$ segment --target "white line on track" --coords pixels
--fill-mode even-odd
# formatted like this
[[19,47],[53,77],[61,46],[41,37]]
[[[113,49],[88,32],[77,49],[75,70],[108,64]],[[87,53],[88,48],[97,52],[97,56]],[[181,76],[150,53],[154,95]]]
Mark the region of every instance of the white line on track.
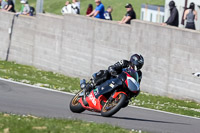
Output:
[[53,89],[42,87],[33,85],[27,84],[20,82],[18,82],[11,80],[0,78],[0,80],[9,82],[17,84],[31,87],[36,88],[37,88],[49,91],[61,93],[69,95],[75,95],[72,93],[60,91]]
[[[28,84],[23,83],[10,80],[6,79],[0,78],[0,80],[9,82],[17,84],[31,87],[45,90],[54,92],[61,93],[68,95],[75,95],[73,93],[65,92],[56,90],[43,87],[36,86]],[[152,109],[141,107],[130,105],[128,106],[131,107],[141,109],[152,111],[163,113],[174,115],[183,117],[195,119],[200,120],[200,118],[189,116],[177,114],[169,112],[163,111]]]

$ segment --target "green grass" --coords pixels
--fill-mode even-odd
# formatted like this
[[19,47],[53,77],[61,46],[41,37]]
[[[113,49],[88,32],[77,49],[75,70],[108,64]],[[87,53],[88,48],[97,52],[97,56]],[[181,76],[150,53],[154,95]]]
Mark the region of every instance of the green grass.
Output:
[[170,98],[166,97],[151,95],[147,93],[143,93],[143,92],[130,104],[137,106],[149,108],[159,110],[175,113],[185,115],[191,116],[198,117],[200,118],[200,104],[192,101],[180,100]]
[[0,77],[13,80],[20,82],[26,83],[43,87],[51,88],[64,91],[70,92],[74,92],[74,91],[79,89],[79,81],[81,81],[77,78],[73,78],[65,76],[64,75],[52,72],[48,72],[36,69],[36,68],[29,66],[17,64],[13,62],[8,62],[0,61]]
[[[0,59],[0,77],[3,78],[10,79],[16,81],[30,84],[54,89],[68,92],[72,92],[74,93],[78,91],[80,87],[79,84],[79,80],[81,79],[76,78],[72,78],[64,75],[52,72],[48,72],[36,69],[35,67],[17,64],[14,62],[9,62],[1,61]],[[200,104],[190,101],[178,100],[166,97],[156,96],[141,92],[137,98],[131,102],[132,105],[154,109],[166,111],[175,113],[180,114],[197,117],[200,117]]]
[[98,124],[91,122],[86,122],[78,120],[54,119],[56,118],[40,118],[33,116],[28,115],[28,116],[23,115],[23,116],[14,115],[6,114],[1,114],[0,112],[0,133],[48,133],[109,133],[137,133],[128,130],[113,126],[106,124]]
[[[134,9],[136,12],[137,17],[139,20],[140,16],[141,4],[145,3],[146,4],[163,5],[164,5],[165,1],[166,0],[102,0],[103,5],[104,3],[105,9],[109,6],[112,6],[114,10],[113,11],[112,15],[114,20],[121,20],[124,15],[125,15],[126,11],[125,7],[126,3],[130,3],[133,5]],[[64,5],[66,0],[44,0],[44,8],[45,12],[56,14],[62,15],[61,14],[61,9]],[[94,9],[96,6],[94,2],[94,0],[80,0],[81,2],[81,15],[85,15],[87,10],[88,4],[93,4]],[[35,7],[36,5],[36,0],[28,0],[30,5]],[[18,0],[17,2],[16,0],[16,10],[20,10],[21,5]],[[73,0],[68,0],[71,1]]]

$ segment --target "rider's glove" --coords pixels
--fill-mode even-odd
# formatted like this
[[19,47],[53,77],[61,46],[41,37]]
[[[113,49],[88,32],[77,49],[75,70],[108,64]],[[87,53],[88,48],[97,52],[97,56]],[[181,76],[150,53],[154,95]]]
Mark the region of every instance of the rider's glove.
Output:
[[111,67],[108,68],[109,73],[113,76],[116,76],[117,74],[116,70]]

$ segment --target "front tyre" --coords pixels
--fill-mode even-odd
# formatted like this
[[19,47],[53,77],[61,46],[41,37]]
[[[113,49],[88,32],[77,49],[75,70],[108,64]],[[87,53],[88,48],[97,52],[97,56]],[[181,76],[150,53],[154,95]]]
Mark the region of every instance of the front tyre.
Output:
[[74,96],[70,102],[70,110],[75,113],[80,113],[84,111],[85,111],[85,110],[79,102],[78,102],[80,98],[79,95],[81,92],[82,94],[82,90],[80,91]]
[[101,115],[105,117],[109,117],[113,115],[117,112],[123,107],[125,102],[126,102],[127,96],[125,94],[121,93],[119,93],[119,95],[113,100],[112,101],[112,102],[107,101],[104,105],[101,111]]

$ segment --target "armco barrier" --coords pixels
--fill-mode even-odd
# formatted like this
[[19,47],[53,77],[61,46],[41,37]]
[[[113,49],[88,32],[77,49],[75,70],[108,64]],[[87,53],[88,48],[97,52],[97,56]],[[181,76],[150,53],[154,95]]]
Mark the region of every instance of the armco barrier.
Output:
[[[200,67],[200,44],[199,46],[200,36],[199,32],[167,26],[161,26],[157,24],[136,20],[132,21],[132,25],[121,25],[114,22],[85,17],[86,16],[73,15],[69,14],[64,16],[48,15],[39,14],[35,17],[29,17],[19,16],[15,21],[14,25],[10,51],[9,60],[24,64],[36,66],[41,69],[58,72],[75,77],[84,77],[89,78],[91,74],[101,69],[106,69],[110,65],[121,59],[129,59],[130,55],[134,53],[141,53],[145,59],[145,64],[143,70],[143,77],[141,89],[144,91],[156,94],[177,98],[194,100],[200,102],[200,79],[192,76],[192,72],[198,72]],[[5,41],[1,42],[0,58],[5,59],[6,51],[8,40],[5,39]],[[7,16],[6,18],[9,23],[12,17],[7,17],[12,15],[4,12],[0,12],[0,25],[2,25],[6,20],[1,21],[3,16]],[[4,31],[9,27],[9,24],[7,27],[3,27]],[[0,29],[0,36],[4,33]]]

